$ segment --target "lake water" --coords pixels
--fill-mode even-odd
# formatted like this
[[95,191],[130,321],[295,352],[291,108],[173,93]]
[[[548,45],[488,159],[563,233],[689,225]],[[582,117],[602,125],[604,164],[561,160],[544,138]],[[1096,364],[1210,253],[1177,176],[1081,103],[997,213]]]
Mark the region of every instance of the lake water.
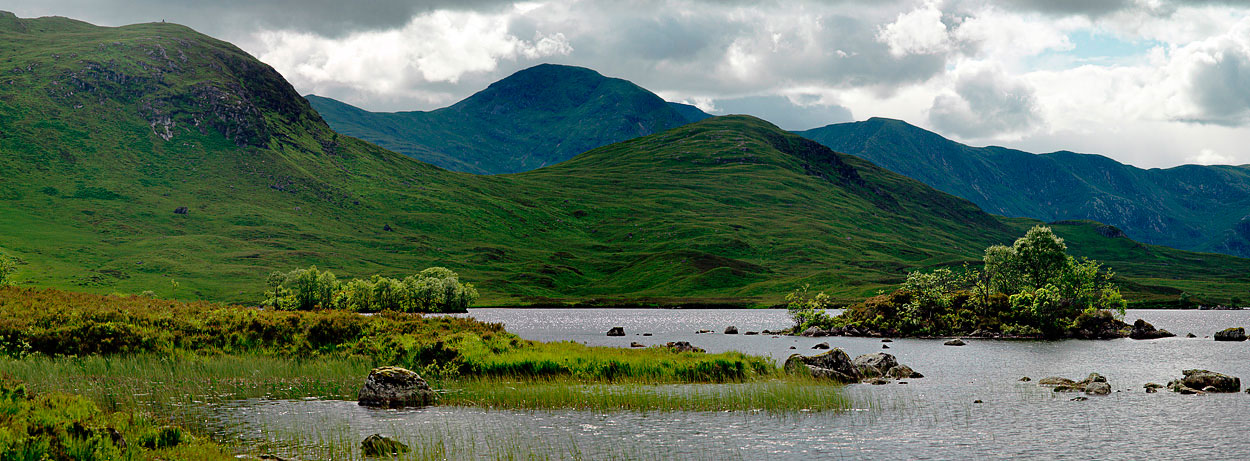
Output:
[[[449,407],[402,410],[374,410],[339,401],[243,401],[210,409],[221,435],[259,441],[301,433],[309,447],[327,439],[342,439],[348,446],[378,431],[424,447],[444,441],[449,458],[468,452],[547,452],[567,458],[828,459],[987,459],[1010,457],[1062,459],[1172,459],[1186,457],[1250,459],[1250,439],[1244,434],[1250,398],[1246,393],[1185,396],[1165,391],[1146,395],[1142,384],[1180,378],[1182,369],[1204,368],[1250,380],[1250,342],[1213,342],[1212,333],[1230,326],[1250,326],[1250,311],[1180,311],[1130,310],[1125,321],[1142,318],[1181,337],[1152,340],[1060,341],[968,340],[965,347],[942,346],[942,340],[895,339],[886,351],[926,376],[903,384],[846,386],[847,393],[857,403],[854,411],[804,414],[661,412],[504,411]],[[734,350],[772,357],[780,363],[792,353],[815,354],[811,346],[822,341],[855,355],[883,351],[881,339],[832,337],[816,338],[728,335],[720,334],[730,324],[742,332],[784,328],[791,322],[781,310],[562,310],[474,309],[469,314],[480,320],[504,323],[508,330],[528,339],[544,341],[569,340],[595,345],[626,347],[634,340],[647,345],[686,340],[711,352]],[[1018,379],[1061,376],[1079,380],[1093,371],[1105,375],[1115,391],[1109,396],[1070,401],[1079,394],[1059,393]],[[607,337],[604,333],[613,326],[625,327],[626,337]],[[704,328],[713,334],[694,334]],[[1183,338],[1192,331],[1198,338]]]

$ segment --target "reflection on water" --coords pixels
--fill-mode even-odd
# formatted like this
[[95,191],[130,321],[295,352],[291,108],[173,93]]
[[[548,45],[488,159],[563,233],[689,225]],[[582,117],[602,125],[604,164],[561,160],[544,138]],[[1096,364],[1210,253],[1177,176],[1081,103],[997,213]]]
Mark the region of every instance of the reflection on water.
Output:
[[[1142,318],[1182,336],[1193,331],[1199,339],[1173,338],[1150,341],[1002,341],[970,339],[964,347],[942,346],[940,340],[896,339],[887,351],[927,376],[904,384],[847,386],[847,392],[864,411],[813,414],[719,413],[691,412],[667,413],[552,411],[501,411],[447,407],[406,410],[371,410],[340,401],[246,401],[205,409],[216,430],[225,436],[261,441],[303,434],[307,446],[332,438],[348,448],[367,435],[378,431],[421,446],[444,443],[444,456],[461,457],[470,452],[544,452],[556,457],[697,458],[854,458],[899,459],[1000,458],[1004,457],[1133,459],[1199,456],[1244,458],[1250,451],[1250,441],[1241,434],[1244,410],[1250,406],[1250,396],[1243,394],[1187,396],[1165,392],[1146,394],[1141,386],[1147,382],[1165,383],[1188,368],[1204,368],[1250,379],[1250,343],[1218,343],[1204,337],[1226,327],[1250,325],[1250,311],[1129,311],[1126,321]],[[882,350],[880,340],[861,338],[802,338],[719,334],[728,324],[743,332],[783,328],[790,323],[783,310],[532,310],[478,309],[469,314],[481,320],[506,323],[507,329],[531,340],[565,340],[624,347],[633,341],[655,344],[684,339],[713,352],[736,350],[783,359],[793,352],[812,353],[811,345],[825,341],[854,355]],[[1018,379],[1060,376],[1079,379],[1092,371],[1105,375],[1116,392],[1080,402]],[[628,335],[614,338],[603,335],[612,326],[624,326]],[[714,334],[693,334],[700,329],[714,330]]]

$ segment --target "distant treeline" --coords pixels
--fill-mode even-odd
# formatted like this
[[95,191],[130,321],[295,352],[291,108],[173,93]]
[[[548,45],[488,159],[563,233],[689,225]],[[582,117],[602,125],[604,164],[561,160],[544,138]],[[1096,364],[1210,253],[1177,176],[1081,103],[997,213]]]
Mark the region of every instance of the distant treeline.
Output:
[[301,310],[336,309],[360,312],[394,311],[399,312],[463,312],[480,297],[472,284],[459,282],[457,273],[443,267],[432,267],[402,279],[389,278],[375,275],[368,279],[355,279],[340,281],[332,272],[318,270],[315,265],[307,269],[299,269],[284,273],[276,270],[269,276],[268,284],[270,288],[262,305],[281,310]]

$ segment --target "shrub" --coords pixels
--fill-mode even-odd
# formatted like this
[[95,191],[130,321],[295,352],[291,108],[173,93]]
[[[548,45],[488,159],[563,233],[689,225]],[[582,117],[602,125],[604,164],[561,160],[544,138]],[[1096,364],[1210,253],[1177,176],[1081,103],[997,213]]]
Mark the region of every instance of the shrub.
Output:
[[12,283],[11,275],[15,272],[17,264],[15,260],[1,252],[0,253],[0,287],[7,286]]
[[329,271],[320,271],[314,266],[307,269],[299,269],[287,273],[275,272],[270,275],[268,282],[271,290],[266,293],[266,300],[263,305],[282,310],[308,310],[334,308],[358,312],[379,312],[388,310],[402,312],[464,312],[479,296],[472,284],[460,282],[456,273],[448,269],[440,267],[429,268],[401,280],[375,275],[368,279],[357,279],[341,282]]

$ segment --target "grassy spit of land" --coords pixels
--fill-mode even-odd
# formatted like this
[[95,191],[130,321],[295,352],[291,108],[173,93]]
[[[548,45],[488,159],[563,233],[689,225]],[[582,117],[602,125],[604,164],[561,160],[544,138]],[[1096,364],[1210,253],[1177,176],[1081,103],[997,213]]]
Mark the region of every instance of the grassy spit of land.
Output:
[[[543,409],[665,411],[823,411],[847,408],[850,404],[826,383],[786,375],[769,359],[736,353],[705,354],[655,347],[638,350],[588,346],[571,342],[543,343],[524,340],[504,330],[503,326],[467,318],[386,312],[372,315],[333,311],[278,311],[200,302],[189,303],[134,296],[102,296],[43,289],[0,287],[0,369],[26,385],[23,400],[14,400],[6,405],[43,405],[53,412],[73,411],[74,418],[56,420],[55,430],[34,430],[26,423],[6,433],[11,443],[1,451],[18,453],[33,445],[56,458],[57,442],[68,447],[96,436],[94,431],[84,439],[67,432],[75,425],[121,430],[114,421],[148,421],[142,414],[175,415],[177,407],[252,398],[306,398],[354,399],[367,371],[377,365],[401,365],[421,372],[441,391],[443,404],[503,409]],[[117,447],[98,441],[92,458],[108,459]],[[204,441],[196,450],[222,450]],[[75,405],[90,406],[89,412],[66,409]],[[147,456],[122,450],[121,458]],[[146,437],[145,425],[133,437]],[[191,433],[206,429],[191,425]]]

